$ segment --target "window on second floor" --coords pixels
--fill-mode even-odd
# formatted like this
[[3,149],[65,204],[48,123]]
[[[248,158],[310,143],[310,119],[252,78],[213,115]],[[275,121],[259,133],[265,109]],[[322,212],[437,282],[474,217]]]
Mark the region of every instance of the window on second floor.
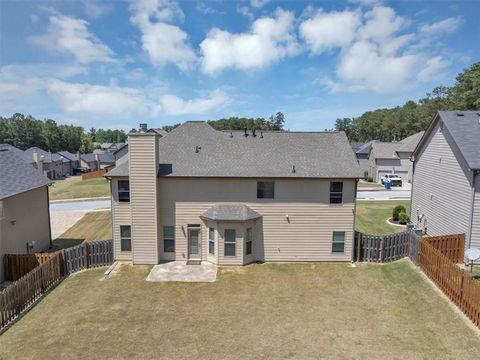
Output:
[[341,204],[343,200],[343,182],[331,182],[330,185],[330,203],[333,204]]
[[121,202],[130,202],[130,194],[129,181],[127,180],[118,180],[118,201]]
[[260,181],[258,182],[257,183],[257,198],[260,199],[273,199],[274,197],[274,191],[275,187],[273,181],[265,182],[267,181]]

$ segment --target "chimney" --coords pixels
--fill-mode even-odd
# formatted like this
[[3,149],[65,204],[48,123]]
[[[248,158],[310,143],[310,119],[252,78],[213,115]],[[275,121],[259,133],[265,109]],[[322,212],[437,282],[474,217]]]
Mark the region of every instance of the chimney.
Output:
[[48,154],[47,159],[50,161],[48,162],[52,162],[52,153],[50,152],[48,152]]
[[160,235],[158,225],[158,213],[157,176],[159,168],[159,135],[155,132],[149,132],[145,133],[135,133],[129,134],[128,141],[130,199],[131,232],[132,250],[132,259],[134,264],[158,264],[159,260],[159,251],[158,240]]
[[96,169],[97,170],[101,169],[100,168],[100,163],[99,154],[97,153],[95,153]]
[[34,162],[36,167],[41,174],[43,175],[43,158],[40,156],[39,156],[38,152],[34,152],[33,155],[33,162]]

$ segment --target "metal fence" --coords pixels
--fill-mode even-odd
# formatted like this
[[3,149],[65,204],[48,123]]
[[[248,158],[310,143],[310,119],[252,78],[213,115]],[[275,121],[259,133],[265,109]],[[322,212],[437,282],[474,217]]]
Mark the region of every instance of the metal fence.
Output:
[[381,236],[364,234],[360,232],[355,232],[354,251],[354,261],[373,262],[382,263],[394,261],[408,256],[414,263],[418,263],[418,255],[420,236],[413,230],[408,230],[403,232]]
[[110,265],[113,263],[113,240],[88,242],[50,254],[47,260],[34,268],[2,291],[0,291],[0,334],[4,331],[25,312],[35,305],[39,300],[66,277],[71,274],[85,269]]

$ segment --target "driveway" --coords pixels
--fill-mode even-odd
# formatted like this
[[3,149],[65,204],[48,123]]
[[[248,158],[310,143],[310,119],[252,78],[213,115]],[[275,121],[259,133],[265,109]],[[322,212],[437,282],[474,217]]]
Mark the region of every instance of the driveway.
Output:
[[78,201],[60,202],[50,203],[50,215],[51,225],[52,239],[56,239],[63,233],[71,227],[85,215],[85,213],[102,209],[106,210],[110,210],[111,206],[110,200],[93,200],[89,201]]

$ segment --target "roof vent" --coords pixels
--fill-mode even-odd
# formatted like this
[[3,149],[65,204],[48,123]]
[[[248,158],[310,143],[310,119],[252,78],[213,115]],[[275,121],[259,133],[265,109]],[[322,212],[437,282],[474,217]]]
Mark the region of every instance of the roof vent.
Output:
[[263,138],[263,131],[261,131],[260,136],[260,138]]
[[195,153],[200,153],[198,152],[202,149],[201,148],[200,146],[196,146],[195,151]]
[[230,132],[230,138],[233,138],[233,132]]
[[246,137],[250,136],[249,135],[247,131],[247,129],[245,126],[244,131],[244,136]]
[[294,164],[292,168],[292,173],[296,173],[296,170]]
[[252,131],[252,136],[255,137],[257,136],[254,128]]
[[455,114],[458,116],[464,116],[464,113],[458,112]]

